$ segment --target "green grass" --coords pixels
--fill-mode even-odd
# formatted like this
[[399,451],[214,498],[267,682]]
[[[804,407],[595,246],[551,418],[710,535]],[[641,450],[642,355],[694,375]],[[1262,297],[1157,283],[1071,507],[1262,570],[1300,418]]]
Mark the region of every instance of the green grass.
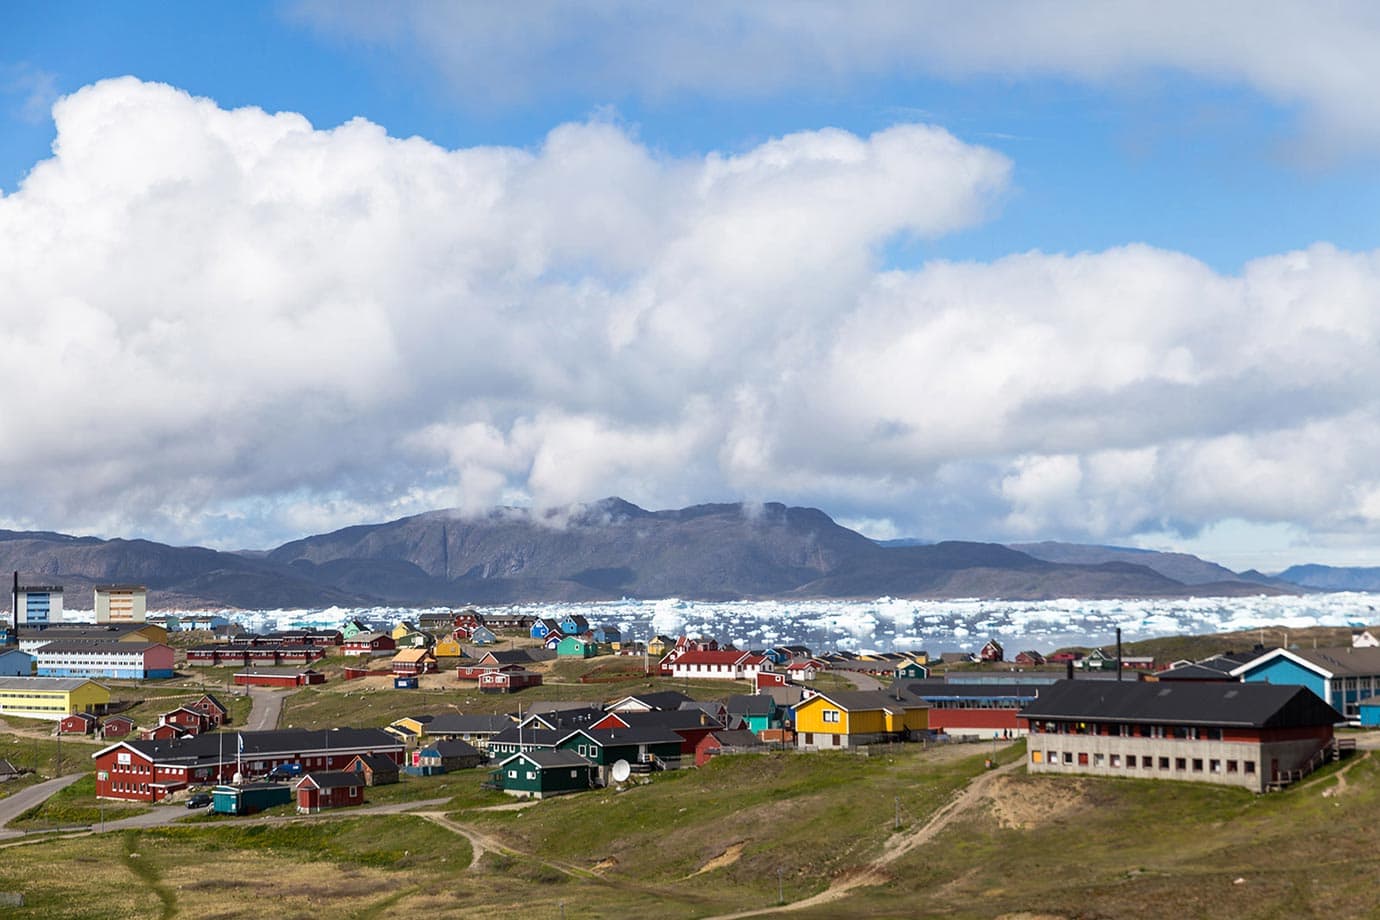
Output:
[[95,798],[95,774],[88,774],[50,797],[44,802],[27,810],[9,824],[11,828],[30,830],[83,825],[98,825],[102,818],[108,821],[144,813],[150,810],[150,806],[110,801],[102,801]]
[[[7,795],[22,787],[19,783],[26,785],[59,775],[59,767],[62,774],[91,769],[90,755],[101,747],[98,743],[75,736],[63,736],[60,742],[57,737],[40,738],[4,733],[0,737],[0,757],[9,760],[16,768],[36,770],[37,777],[31,774],[22,779],[0,784],[0,796]],[[50,731],[55,723],[43,722],[41,726]]]

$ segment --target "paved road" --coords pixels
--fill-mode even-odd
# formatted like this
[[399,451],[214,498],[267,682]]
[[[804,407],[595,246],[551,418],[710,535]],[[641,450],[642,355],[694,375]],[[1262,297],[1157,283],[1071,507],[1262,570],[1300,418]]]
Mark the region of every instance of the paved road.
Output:
[[3,829],[3,825],[7,824],[28,809],[41,803],[53,794],[77,781],[85,774],[76,773],[42,782],[24,789],[0,800],[0,838],[18,836],[22,836],[22,831]]
[[277,729],[286,693],[263,688],[250,688],[250,696],[252,703],[252,708],[244,727],[248,731],[260,731]]

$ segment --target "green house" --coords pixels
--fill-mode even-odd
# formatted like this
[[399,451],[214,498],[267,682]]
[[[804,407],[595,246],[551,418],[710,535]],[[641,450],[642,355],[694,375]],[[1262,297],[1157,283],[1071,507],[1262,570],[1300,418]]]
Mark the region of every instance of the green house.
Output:
[[573,751],[555,750],[551,751],[532,751],[517,753],[502,761],[493,773],[496,782],[507,794],[519,797],[540,798],[586,790],[594,785],[594,765]]
[[896,679],[906,680],[913,679],[926,679],[929,675],[928,668],[924,665],[912,660],[908,660],[896,667],[894,675]]
[[748,730],[757,733],[782,727],[781,717],[774,699],[768,694],[756,694],[754,695],[734,695],[729,697],[726,703],[726,710],[729,715],[740,717]]
[[558,657],[567,657],[590,658],[595,656],[597,652],[597,646],[575,636],[566,636],[560,640],[556,649]]
[[680,735],[667,729],[655,728],[612,728],[596,729],[575,729],[557,745],[557,750],[575,753],[596,766],[596,777],[601,784],[607,784],[612,766],[621,759],[631,764],[653,764],[665,769],[679,768],[683,741]]

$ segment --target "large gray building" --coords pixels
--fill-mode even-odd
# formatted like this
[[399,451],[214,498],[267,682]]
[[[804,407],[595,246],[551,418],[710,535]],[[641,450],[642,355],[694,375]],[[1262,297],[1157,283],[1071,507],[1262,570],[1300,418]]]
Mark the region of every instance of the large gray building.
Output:
[[1333,729],[1344,717],[1306,687],[1235,683],[1063,681],[1044,689],[1019,715],[1028,727],[1028,770],[1037,773],[1072,773],[1195,781],[1243,787],[1258,792],[1310,770],[1334,749]]

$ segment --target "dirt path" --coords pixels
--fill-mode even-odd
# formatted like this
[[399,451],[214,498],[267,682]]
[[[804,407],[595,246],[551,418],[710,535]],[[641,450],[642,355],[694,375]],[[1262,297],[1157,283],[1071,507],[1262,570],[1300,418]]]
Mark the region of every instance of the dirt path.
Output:
[[713,917],[708,920],[730,920],[819,907],[840,900],[856,888],[882,884],[887,881],[886,867],[931,840],[961,815],[982,801],[989,786],[999,777],[1023,766],[1024,760],[1018,760],[977,776],[947,803],[935,812],[926,823],[910,833],[893,837],[884,846],[881,854],[870,862],[847,872],[834,880],[827,889],[813,896],[787,904]]
[[468,869],[472,871],[476,869],[483,853],[489,851],[513,857],[533,859],[570,877],[587,880],[602,878],[592,871],[566,863],[542,858],[530,853],[522,852],[504,844],[492,837],[450,819],[442,812],[432,811],[417,811],[412,814],[430,821],[468,839],[474,851],[473,859]]

